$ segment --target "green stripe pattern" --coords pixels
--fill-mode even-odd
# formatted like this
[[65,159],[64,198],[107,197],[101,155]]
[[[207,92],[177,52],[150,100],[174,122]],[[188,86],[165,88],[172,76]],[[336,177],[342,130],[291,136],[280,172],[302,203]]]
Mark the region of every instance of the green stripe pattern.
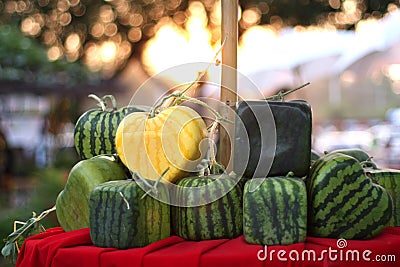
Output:
[[392,218],[389,223],[390,226],[400,226],[400,170],[390,169],[372,169],[367,171],[372,177],[373,181],[380,185],[388,191],[392,198],[393,206],[392,210],[393,214]]
[[104,111],[96,109],[90,110],[81,115],[81,117],[77,120],[74,131],[74,141],[76,150],[81,159],[87,159],[97,155],[106,154],[110,155],[116,153],[115,142],[115,137],[117,128],[122,119],[128,114],[133,112],[142,111],[144,110],[131,106],[116,110]]
[[[180,199],[185,203],[188,203],[187,207],[177,206],[172,206],[172,225],[175,234],[187,240],[192,240],[196,241],[225,238],[234,238],[242,234],[243,228],[243,214],[242,203],[243,191],[239,184],[235,184],[235,180],[226,176],[220,176],[217,179],[212,176],[206,176],[204,177],[189,177],[181,179],[178,183],[175,195],[178,204]],[[216,194],[223,196],[216,200],[204,205],[196,205],[197,201],[202,200],[212,199]],[[195,190],[191,190],[185,196],[179,188],[194,188]],[[205,185],[204,190],[198,189]],[[224,195],[220,192],[228,192]],[[181,198],[189,198],[184,201]]]
[[[95,187],[90,196],[89,210],[90,234],[93,244],[100,247],[105,247],[123,249],[138,247],[142,247],[170,236],[170,206],[161,202],[149,195],[145,194],[144,190],[133,180],[121,180],[115,181],[107,182]],[[158,184],[158,193],[163,195],[162,198],[168,197],[168,190],[164,184]]]
[[339,153],[331,153],[322,157],[314,163],[307,181],[308,199],[308,230],[310,235],[320,237],[354,239],[367,239],[373,237],[385,228],[392,215],[392,202],[390,196],[385,189],[380,186],[373,183],[371,179],[367,177],[359,161],[353,157]]
[[243,204],[243,216],[244,222],[243,229],[243,234],[246,241],[251,244],[268,245],[287,245],[305,241],[307,229],[307,202],[306,187],[304,183],[300,178],[290,177],[270,177],[268,178],[255,178],[258,179],[263,179],[259,186],[252,190],[251,181],[246,182],[244,189]]

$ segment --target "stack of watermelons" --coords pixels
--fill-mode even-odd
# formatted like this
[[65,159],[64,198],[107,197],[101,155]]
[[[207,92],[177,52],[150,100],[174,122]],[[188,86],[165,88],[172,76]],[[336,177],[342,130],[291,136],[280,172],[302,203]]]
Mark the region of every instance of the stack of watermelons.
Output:
[[[322,156],[311,153],[311,107],[304,101],[254,101],[238,103],[237,114],[243,123],[248,142],[235,138],[236,164],[242,166],[243,177],[225,174],[197,175],[197,167],[202,165],[206,149],[203,141],[207,135],[207,129],[203,120],[193,109],[181,106],[168,107],[156,114],[142,108],[127,107],[117,110],[112,95],[97,99],[101,108],[85,112],[76,123],[75,132],[76,149],[82,160],[72,168],[67,183],[57,199],[56,210],[60,225],[67,231],[89,227],[93,243],[98,246],[121,248],[141,247],[174,234],[189,240],[200,240],[236,237],[243,234],[246,241],[253,244],[285,245],[304,241],[307,236],[355,239],[366,239],[375,236],[388,225],[400,225],[400,187],[396,184],[400,178],[400,171],[378,169],[365,152],[357,150],[335,151]],[[276,133],[274,147],[270,146],[270,137],[261,130],[268,128],[270,122],[256,112],[270,108]],[[250,153],[243,158],[243,153],[239,153],[246,144],[250,146]],[[107,99],[113,103],[111,110],[106,108]]]
[[[379,234],[391,221],[391,225],[399,225],[397,219],[392,219],[400,216],[397,207],[400,196],[395,176],[400,180],[399,171],[372,169],[371,157],[360,149],[336,150],[321,156],[311,149],[311,108],[306,102],[298,101],[286,102],[264,101],[249,101],[238,104],[238,114],[246,126],[246,130],[250,137],[250,157],[262,160],[262,151],[267,149],[260,144],[268,142],[268,136],[259,130],[267,122],[254,119],[262,116],[262,112],[269,107],[274,117],[276,133],[276,153],[267,177],[260,180],[256,172],[265,171],[250,160],[245,172],[251,180],[247,181],[244,190],[244,229],[243,233],[246,241],[254,244],[285,245],[304,241],[307,236],[353,239],[367,239]],[[269,162],[266,157],[263,162]]]

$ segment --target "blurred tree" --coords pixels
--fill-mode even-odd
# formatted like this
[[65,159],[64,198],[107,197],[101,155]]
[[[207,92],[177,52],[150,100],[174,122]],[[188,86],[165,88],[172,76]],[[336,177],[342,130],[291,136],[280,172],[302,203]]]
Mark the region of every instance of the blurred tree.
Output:
[[47,51],[44,46],[34,39],[24,36],[17,27],[10,25],[0,25],[0,81],[7,83],[13,82],[22,84],[42,86],[48,86],[49,87],[62,84],[62,86],[67,88],[84,83],[86,84],[91,83],[96,84],[99,80],[99,76],[89,71],[87,67],[77,62],[69,62],[65,59],[61,59],[50,61],[47,57]]
[[359,20],[367,18],[371,16],[379,18],[388,12],[388,9],[399,6],[399,2],[394,0],[305,0],[282,0],[278,1],[270,0],[240,0],[241,5],[244,10],[251,9],[260,14],[260,23],[265,24],[269,24],[280,23],[293,26],[298,25],[305,25],[329,23],[340,29],[352,29]]
[[[178,0],[109,0],[105,1],[83,0],[0,0],[0,24],[8,23],[13,20],[19,23],[22,31],[26,34],[40,39],[48,48],[47,56],[52,60],[60,58],[65,55],[69,61],[81,60],[92,70],[101,70],[104,76],[111,77],[123,67],[130,57],[140,57],[143,46],[156,32],[157,24],[166,17],[172,18],[177,25],[183,25],[188,15],[187,7],[190,1]],[[242,15],[240,23],[241,31],[258,24],[270,24],[278,29],[285,26],[306,25],[328,25],[342,29],[352,29],[359,20],[370,17],[381,17],[390,10],[399,6],[399,2],[395,0],[267,0],[240,0]],[[215,6],[220,4],[215,0],[201,0],[210,16],[214,12]],[[211,29],[219,27],[218,22],[214,19],[210,19],[208,23]]]

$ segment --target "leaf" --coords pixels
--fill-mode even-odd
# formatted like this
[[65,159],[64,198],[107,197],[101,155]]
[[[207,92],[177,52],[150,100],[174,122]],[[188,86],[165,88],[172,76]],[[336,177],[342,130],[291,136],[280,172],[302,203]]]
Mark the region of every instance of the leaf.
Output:
[[15,243],[7,242],[5,246],[3,248],[1,252],[4,257],[14,264],[16,263],[18,255],[18,252]]
[[14,232],[9,235],[6,239],[6,241],[11,242],[13,243],[31,227],[36,223],[36,218],[30,218],[30,219],[26,221],[26,222],[23,226],[19,228]]
[[6,242],[4,246],[1,251],[1,253],[5,258],[10,260],[11,262],[15,264],[18,256],[19,250],[18,252],[17,246],[22,245],[26,238],[33,235],[37,234],[45,230],[43,226],[39,222],[51,212],[55,210],[55,205],[54,207],[41,213],[37,218],[36,213],[33,213],[33,217],[27,220],[21,227],[17,229],[7,237],[4,241]]
[[4,257],[8,257],[11,254],[13,243],[9,243],[7,242],[5,246],[2,248],[1,253]]

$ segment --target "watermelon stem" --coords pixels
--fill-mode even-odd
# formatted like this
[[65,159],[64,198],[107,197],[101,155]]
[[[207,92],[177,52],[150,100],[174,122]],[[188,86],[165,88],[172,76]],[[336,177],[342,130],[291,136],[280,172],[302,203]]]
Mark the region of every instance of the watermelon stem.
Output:
[[217,130],[217,128],[220,123],[220,118],[216,118],[209,129],[209,133],[208,140],[209,149],[206,158],[208,159],[203,159],[199,165],[198,166],[199,171],[198,172],[199,176],[206,176],[214,174],[220,174],[225,173],[226,170],[224,166],[216,161],[216,153],[215,153],[213,140]]
[[310,85],[310,82],[308,82],[298,87],[291,90],[285,92],[284,90],[279,91],[278,93],[269,97],[265,98],[265,100],[275,100],[284,101],[284,98],[285,96],[290,94],[307,86]]
[[129,203],[126,198],[123,194],[124,193],[120,192],[119,193],[126,205],[128,210],[130,210],[130,206]]
[[213,139],[214,141],[214,135],[216,134],[216,130],[218,126],[219,122],[218,117],[212,124],[209,134],[209,140],[210,158],[210,164],[212,165],[216,163],[216,154],[214,150]]
[[150,116],[151,118],[155,117],[156,114],[159,108],[163,106],[165,102],[166,101],[171,98],[178,98],[182,95],[181,94],[180,92],[176,92],[163,97],[160,102],[155,105],[150,111]]
[[287,177],[294,177],[294,172],[290,171],[289,171],[286,176]]
[[[136,171],[132,172],[132,177],[137,177],[140,181],[144,183],[149,189],[145,192],[141,198],[142,199],[151,192],[155,194],[156,195],[158,195],[158,185],[163,176],[168,172],[170,167],[167,167],[161,174],[155,182],[154,185],[152,185]],[[136,180],[135,178],[133,179]]]
[[117,110],[117,103],[115,97],[112,95],[107,95],[103,96],[102,100],[104,103],[107,98],[111,100],[112,106],[112,107],[114,111]]
[[209,137],[209,149],[210,153],[208,167],[210,175],[211,174],[220,174],[220,173],[225,171],[225,167],[217,162],[216,159],[216,154],[214,150],[213,142],[214,136],[216,133],[218,125],[222,123],[222,122],[226,122],[232,124],[234,124],[234,122],[223,117],[213,108],[204,102],[200,100],[191,97],[185,96],[181,96],[181,99],[198,104],[208,109],[215,117],[215,119],[210,128]]
[[101,107],[101,110],[104,111],[106,110],[106,106],[103,99],[99,98],[98,96],[94,94],[87,95],[89,96],[87,97],[91,98],[95,99],[98,103],[98,106]]
[[182,96],[182,99],[186,101],[192,102],[196,104],[198,104],[206,108],[215,116],[218,123],[225,122],[232,124],[234,124],[234,122],[223,117],[213,108],[207,104],[202,101],[195,98],[190,97],[186,96]]
[[361,162],[362,167],[365,168],[371,168],[377,170],[375,169],[379,169],[378,168],[377,164],[371,161],[372,157],[371,156],[368,160]]

